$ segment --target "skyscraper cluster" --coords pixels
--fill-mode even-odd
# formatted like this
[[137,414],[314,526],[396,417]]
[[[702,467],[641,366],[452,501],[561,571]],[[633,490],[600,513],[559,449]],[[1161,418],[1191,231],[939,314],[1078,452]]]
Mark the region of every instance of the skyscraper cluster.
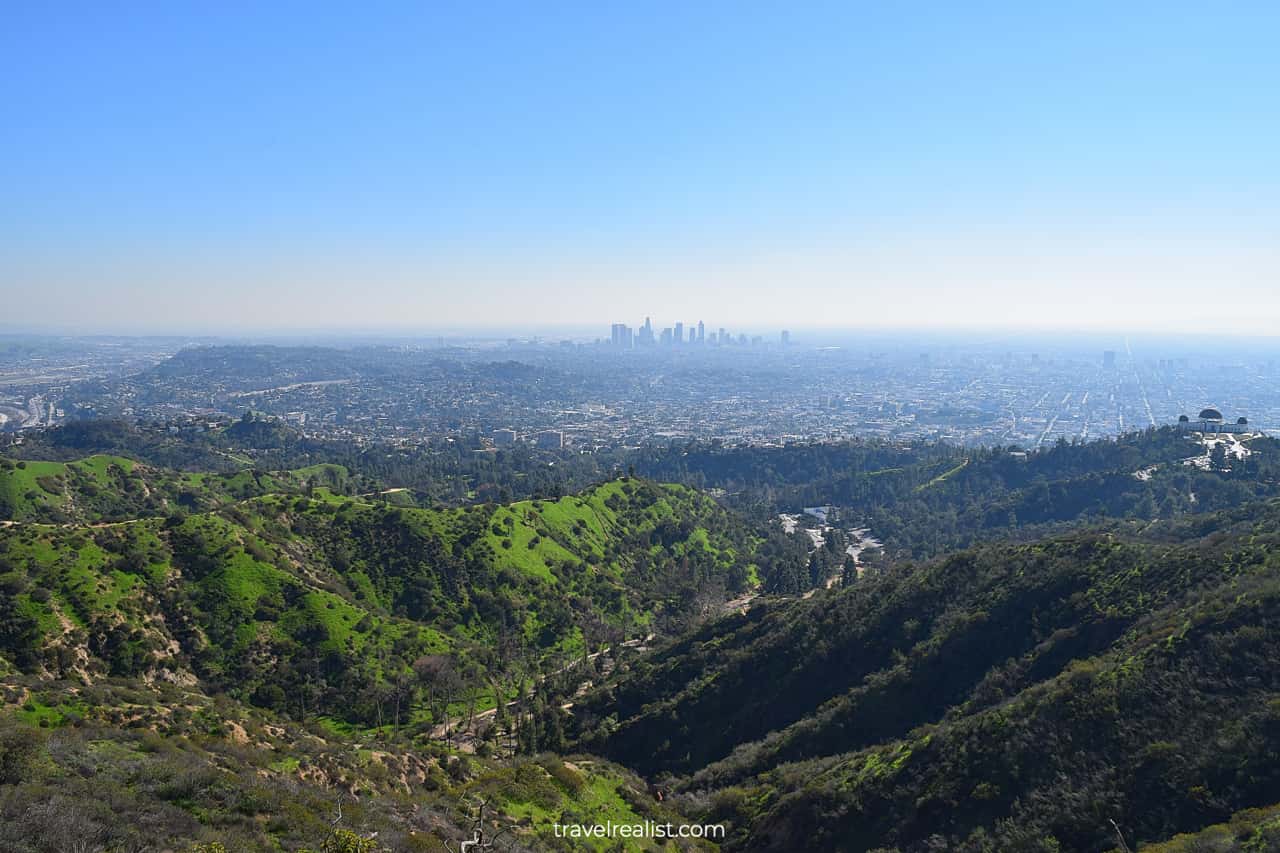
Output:
[[[650,317],[646,317],[643,325],[635,329],[623,323],[612,323],[609,342],[611,347],[620,350],[656,346],[759,346],[764,344],[764,337],[741,334],[735,336],[722,327],[708,335],[705,323],[701,320],[687,328],[683,322],[676,322],[673,327],[667,327],[656,333]],[[790,346],[790,331],[784,330],[780,333],[779,341],[782,346]]]

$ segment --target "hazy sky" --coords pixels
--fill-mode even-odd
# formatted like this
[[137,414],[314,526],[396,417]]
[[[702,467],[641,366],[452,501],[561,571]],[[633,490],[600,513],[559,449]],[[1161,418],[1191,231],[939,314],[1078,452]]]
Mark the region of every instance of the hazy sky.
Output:
[[1280,3],[601,3],[576,3],[50,3],[6,4],[0,21],[0,325],[112,330],[513,326],[705,319],[711,326],[1053,326],[1277,333],[1280,315]]

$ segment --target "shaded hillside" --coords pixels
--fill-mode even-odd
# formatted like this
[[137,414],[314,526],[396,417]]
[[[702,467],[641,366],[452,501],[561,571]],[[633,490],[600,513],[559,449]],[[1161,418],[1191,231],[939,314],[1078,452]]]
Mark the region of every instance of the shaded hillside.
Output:
[[707,627],[664,649],[576,708],[583,745],[648,772],[674,771],[686,791],[718,791],[704,802],[713,817],[732,821],[742,849],[793,849],[797,837],[820,849],[1111,849],[1114,818],[1130,842],[1157,840],[1227,820],[1233,812],[1280,801],[1280,679],[1271,663],[1280,652],[1280,505],[1257,504],[1214,516],[1166,525],[1143,536],[1085,533],[1037,543],[991,545],[863,581],[852,589],[762,609]]

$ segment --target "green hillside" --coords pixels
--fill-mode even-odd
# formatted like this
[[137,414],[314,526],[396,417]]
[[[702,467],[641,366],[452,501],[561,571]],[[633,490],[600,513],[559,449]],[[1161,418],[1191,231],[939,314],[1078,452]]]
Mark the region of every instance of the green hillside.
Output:
[[265,494],[291,492],[312,494],[316,488],[348,493],[355,488],[355,481],[341,465],[319,464],[290,471],[269,473],[246,467],[233,473],[203,473],[181,472],[143,464],[126,457],[100,454],[69,462],[0,459],[0,520],[70,524],[120,521],[181,511],[199,511]]
[[1266,436],[1246,436],[1242,445],[1246,456],[1211,455],[1196,435],[1167,426],[1089,442],[1059,442],[1026,452],[1013,447],[961,448],[940,444],[905,444],[870,441],[741,448],[695,443],[683,448],[641,451],[635,469],[654,479],[725,489],[729,504],[757,515],[799,511],[804,507],[834,505],[847,526],[870,528],[892,559],[923,559],[983,541],[1013,537],[1030,538],[1105,519],[1139,518],[1149,520],[1216,511],[1253,499],[1280,496],[1280,441]]
[[[552,823],[686,821],[629,771],[588,755],[566,760],[539,751],[564,747],[556,696],[593,672],[596,649],[611,662],[651,634],[680,630],[715,614],[726,599],[759,584],[786,547],[691,489],[626,478],[556,499],[429,510],[336,493],[350,486],[343,469],[327,465],[281,473],[192,474],[155,469],[120,458],[7,465],[5,482],[23,485],[21,513],[0,531],[0,826],[0,849],[46,851],[89,832],[106,850],[158,843],[177,850],[197,841],[237,850],[319,849],[331,835],[331,816],[342,802],[344,829],[378,837],[386,850],[439,850],[468,836],[479,802],[487,809],[485,831],[539,849],[562,847]],[[613,839],[573,849],[658,850],[653,841]],[[34,805],[51,797],[62,805],[55,814]],[[113,791],[110,811],[96,803],[103,789]]]
[[436,439],[413,445],[364,444],[309,436],[278,419],[244,416],[229,423],[193,423],[186,419],[166,424],[105,419],[71,420],[54,428],[26,432],[16,439],[12,433],[0,432],[0,452],[17,461],[74,461],[92,455],[124,456],[152,469],[200,473],[234,474],[242,470],[281,471],[322,464],[343,466],[357,485],[354,492],[367,493],[378,487],[404,489],[391,497],[423,505],[447,505],[563,495],[579,491],[628,468],[621,454],[584,454],[567,451],[544,451],[523,443],[493,452],[478,433]]
[[707,816],[732,822],[738,848],[788,850],[802,837],[817,849],[1106,850],[1117,844],[1114,819],[1131,847],[1229,820],[1234,812],[1280,802],[1280,680],[1272,663],[1280,652],[1280,504],[1256,504],[1227,513],[1157,526],[1140,536],[1087,532],[1031,544],[992,545],[863,581],[851,589],[725,619],[661,650],[575,708],[581,746],[649,773],[675,772],[686,791],[711,792]]
[[[412,662],[426,655],[450,654],[473,672],[480,703],[493,704],[495,683],[505,692],[542,667],[606,643],[680,627],[699,616],[698,607],[743,591],[761,572],[756,551],[764,538],[710,500],[684,488],[626,479],[556,500],[438,510],[386,506],[317,490],[314,497],[275,494],[235,501],[213,511],[80,526],[18,524],[0,530],[0,578],[6,593],[0,615],[0,665],[62,677],[103,675],[190,679],[239,699],[299,715],[322,711],[365,726],[388,722],[385,688],[410,675]],[[223,495],[339,473],[326,469],[281,475],[210,477],[180,475],[181,481]],[[61,477],[88,470],[126,478],[130,470],[114,462],[92,461],[61,466]]]
[[[873,445],[671,452],[662,458],[746,478],[755,459],[773,465],[744,494],[782,475],[803,495],[831,461],[857,462],[833,487],[851,489],[841,525],[872,518],[897,558],[814,591],[846,555],[839,530],[818,541],[746,519],[695,489],[628,476],[606,479],[569,496],[422,508],[430,492],[391,490],[332,461],[269,472],[245,457],[221,472],[181,471],[108,453],[73,460],[0,460],[6,518],[0,530],[0,849],[49,853],[86,825],[102,850],[161,844],[161,849],[315,851],[335,847],[333,821],[379,851],[441,850],[471,835],[482,802],[486,837],[502,834],[511,849],[587,849],[554,837],[553,823],[669,819],[727,826],[730,850],[970,851],[1266,850],[1275,840],[1280,789],[1280,518],[1273,442],[1255,438],[1244,455],[1185,464],[1199,444],[1168,430],[1093,445],[1060,445],[1029,455]],[[255,442],[282,434],[275,424],[244,419],[236,428]],[[659,849],[642,840],[621,849]]]

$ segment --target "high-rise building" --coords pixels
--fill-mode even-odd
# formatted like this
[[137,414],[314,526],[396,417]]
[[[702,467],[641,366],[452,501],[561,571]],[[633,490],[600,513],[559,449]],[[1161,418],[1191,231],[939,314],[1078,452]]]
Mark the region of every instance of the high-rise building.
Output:
[[684,327],[682,322],[676,322],[674,326],[673,340],[675,344],[679,345],[684,343]]
[[700,320],[697,325],[697,344],[705,344],[705,329],[703,321]]
[[662,330],[661,335],[661,344],[664,346],[668,346],[672,345],[673,334],[672,329],[669,327]]
[[726,330],[722,327],[718,329],[717,343],[720,345],[724,345],[729,342],[726,336]]
[[644,325],[639,332],[637,344],[643,346],[649,346],[654,344],[654,333],[650,318],[646,316]]
[[538,433],[536,437],[536,446],[541,449],[561,449],[563,446],[563,433],[555,430],[545,430]]
[[780,342],[783,347],[790,345],[790,334],[789,330],[782,330],[780,334]]
[[497,429],[492,432],[492,436],[494,444],[499,447],[513,445],[516,440],[516,432],[511,429]]
[[628,326],[621,323],[616,323],[611,326],[611,346],[616,349],[630,349],[633,344],[633,330]]

